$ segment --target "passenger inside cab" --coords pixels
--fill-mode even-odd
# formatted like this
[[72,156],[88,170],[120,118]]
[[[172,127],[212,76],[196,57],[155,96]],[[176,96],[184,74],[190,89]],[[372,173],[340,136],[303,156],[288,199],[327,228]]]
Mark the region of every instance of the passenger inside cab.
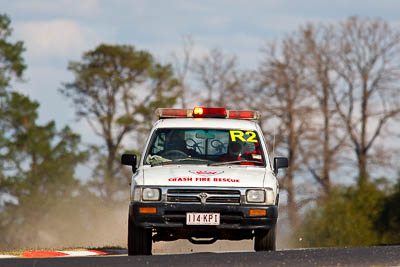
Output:
[[220,161],[224,162],[231,161],[239,160],[241,155],[242,147],[241,143],[239,142],[230,142],[228,146],[228,149],[226,154],[222,155],[221,154]]

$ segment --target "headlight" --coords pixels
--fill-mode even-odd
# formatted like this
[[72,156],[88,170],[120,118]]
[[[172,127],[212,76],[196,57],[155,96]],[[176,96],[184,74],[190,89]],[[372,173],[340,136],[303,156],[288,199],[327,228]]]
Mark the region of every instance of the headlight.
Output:
[[160,200],[160,189],[156,188],[144,188],[142,192],[142,199],[145,201],[156,201]]
[[263,190],[248,190],[246,195],[247,201],[248,202],[260,203],[265,202],[265,191]]

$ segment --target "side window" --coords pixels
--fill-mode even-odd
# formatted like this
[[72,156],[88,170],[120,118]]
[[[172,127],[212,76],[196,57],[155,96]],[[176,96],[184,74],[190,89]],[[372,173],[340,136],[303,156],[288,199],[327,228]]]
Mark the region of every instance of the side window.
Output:
[[264,154],[267,159],[267,162],[268,160],[270,166],[273,166],[271,160],[271,155],[269,153],[269,149],[268,144],[266,140],[264,135],[262,134],[261,133],[261,137],[267,149],[268,150],[264,152],[267,152]]

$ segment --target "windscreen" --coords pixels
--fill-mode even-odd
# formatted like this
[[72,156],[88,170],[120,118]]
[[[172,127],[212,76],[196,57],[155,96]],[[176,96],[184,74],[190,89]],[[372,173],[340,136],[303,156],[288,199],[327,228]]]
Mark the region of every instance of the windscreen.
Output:
[[196,164],[219,165],[236,164],[245,165],[264,166],[265,163],[259,138],[256,132],[237,129],[176,129],[177,128],[166,129],[162,128],[155,131],[151,139],[145,158],[145,164],[155,165],[168,164]]

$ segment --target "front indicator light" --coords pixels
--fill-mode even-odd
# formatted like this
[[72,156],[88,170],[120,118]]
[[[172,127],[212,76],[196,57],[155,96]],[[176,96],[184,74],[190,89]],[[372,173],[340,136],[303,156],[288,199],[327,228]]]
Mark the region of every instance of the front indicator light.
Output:
[[250,209],[249,214],[251,216],[265,216],[267,214],[267,210],[255,209]]
[[142,192],[141,188],[135,188],[134,191],[133,197],[133,201],[138,202],[141,200],[141,192]]
[[270,189],[267,189],[266,192],[266,204],[269,205],[274,205],[275,203],[275,196],[274,192]]
[[152,207],[143,207],[139,208],[139,213],[146,214],[155,214],[157,212],[156,208]]
[[263,190],[248,190],[246,196],[247,202],[257,203],[261,203],[265,202],[265,191]]

